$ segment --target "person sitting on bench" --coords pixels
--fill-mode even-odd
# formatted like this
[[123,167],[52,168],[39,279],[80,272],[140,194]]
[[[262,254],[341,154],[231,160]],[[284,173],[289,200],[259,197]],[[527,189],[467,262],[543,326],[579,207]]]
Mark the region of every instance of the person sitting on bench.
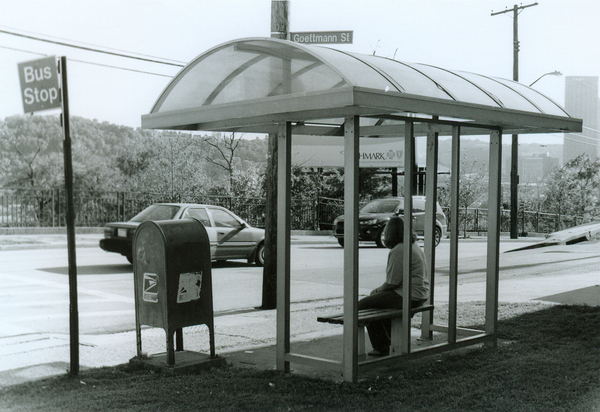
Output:
[[[404,254],[403,241],[404,225],[402,217],[394,216],[388,222],[384,232],[384,245],[390,249],[386,270],[386,279],[384,283],[358,302],[358,309],[402,309],[403,299],[403,266]],[[416,242],[416,234],[412,233],[411,285],[411,307],[415,308],[424,304],[429,295],[429,284],[427,267],[424,253]],[[391,342],[391,319],[372,321],[367,327],[369,338],[374,350],[369,352],[369,356],[388,356]]]

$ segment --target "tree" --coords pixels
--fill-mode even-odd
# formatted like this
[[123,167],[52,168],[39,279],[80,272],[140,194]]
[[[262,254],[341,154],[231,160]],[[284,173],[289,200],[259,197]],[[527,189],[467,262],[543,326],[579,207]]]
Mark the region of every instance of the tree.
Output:
[[[459,193],[458,204],[459,208],[463,208],[465,212],[462,220],[464,224],[464,237],[467,237],[468,217],[467,208],[474,206],[480,206],[481,203],[488,203],[482,199],[487,189],[487,183],[484,172],[485,168],[478,164],[477,160],[469,162],[466,155],[461,163],[459,175]],[[440,195],[439,203],[443,204],[447,202],[448,206],[450,202],[449,195],[451,192],[451,179],[447,179],[444,185],[437,190]]]
[[243,134],[236,139],[235,132],[230,135],[222,136],[219,134],[206,138],[205,142],[214,149],[204,157],[207,161],[223,169],[228,175],[229,187],[228,187],[230,194],[233,188],[235,152],[238,147],[243,136]]
[[600,160],[592,161],[587,154],[583,154],[568,162],[555,172],[551,176],[548,182],[545,200],[543,204],[546,210],[552,212],[560,214],[569,214],[577,216],[583,216],[588,220],[600,217],[600,211],[599,201],[600,195]]
[[294,166],[291,172],[291,192],[292,198],[299,199],[310,198],[314,200],[315,196],[339,199],[343,198],[344,188],[343,169],[337,168],[318,168]]
[[0,150],[2,154],[3,175],[1,180],[7,185],[14,186],[25,185],[33,187],[40,187],[48,184],[52,185],[56,183],[55,171],[61,167],[62,159],[55,155],[62,149],[61,142],[61,130],[56,116],[29,116],[16,115],[7,118],[1,129],[0,142]]

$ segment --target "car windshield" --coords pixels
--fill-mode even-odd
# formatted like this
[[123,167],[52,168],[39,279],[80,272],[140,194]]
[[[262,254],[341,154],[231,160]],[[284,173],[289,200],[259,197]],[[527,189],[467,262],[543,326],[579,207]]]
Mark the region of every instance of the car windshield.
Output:
[[403,204],[403,199],[379,199],[381,200],[376,200],[369,203],[360,209],[360,213],[392,213],[395,211],[399,204]]
[[180,208],[179,206],[169,205],[152,205],[141,212],[135,216],[129,221],[134,222],[140,222],[152,220],[171,220],[175,215]]

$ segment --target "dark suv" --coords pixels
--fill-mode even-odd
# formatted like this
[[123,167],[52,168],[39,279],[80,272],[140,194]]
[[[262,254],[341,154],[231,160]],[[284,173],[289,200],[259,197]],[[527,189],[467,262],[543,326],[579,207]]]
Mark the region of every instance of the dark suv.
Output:
[[[404,197],[395,197],[375,200],[362,207],[359,212],[359,240],[364,241],[375,241],[378,247],[384,247],[383,240],[383,231],[387,223],[392,216],[397,215],[403,216],[404,212]],[[425,216],[425,196],[413,196],[413,229],[420,237],[424,236]],[[436,212],[435,246],[437,246],[446,233],[447,225],[446,217],[439,203],[437,203]],[[334,221],[334,235],[338,240],[339,244],[343,246],[344,242],[344,215],[337,217]]]

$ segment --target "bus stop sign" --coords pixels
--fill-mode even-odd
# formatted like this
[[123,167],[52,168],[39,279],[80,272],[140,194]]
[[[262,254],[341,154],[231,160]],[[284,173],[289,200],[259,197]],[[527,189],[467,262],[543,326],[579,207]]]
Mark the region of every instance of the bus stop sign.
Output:
[[18,64],[19,75],[23,102],[24,112],[28,113],[61,107],[61,101],[59,91],[59,86],[55,55],[48,57]]

